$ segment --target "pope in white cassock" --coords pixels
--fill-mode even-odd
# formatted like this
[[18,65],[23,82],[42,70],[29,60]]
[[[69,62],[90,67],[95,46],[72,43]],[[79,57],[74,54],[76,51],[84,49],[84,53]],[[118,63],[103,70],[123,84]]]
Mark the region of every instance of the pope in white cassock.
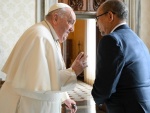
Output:
[[87,56],[82,52],[78,55],[70,68],[66,69],[61,53],[60,44],[61,43],[66,40],[69,33],[74,31],[74,25],[76,20],[76,16],[71,7],[63,3],[57,3],[52,6],[49,10],[48,14],[46,15],[45,20],[32,26],[24,32],[24,33],[18,41],[10,55],[7,61],[2,70],[7,75],[6,80],[2,87],[0,91],[0,113],[61,113],[61,103],[64,102],[73,113],[77,111],[72,109],[71,104],[76,104],[75,101],[71,100],[68,95],[65,91],[72,90],[75,86],[77,80],[76,78],[83,70],[87,66],[86,62]]

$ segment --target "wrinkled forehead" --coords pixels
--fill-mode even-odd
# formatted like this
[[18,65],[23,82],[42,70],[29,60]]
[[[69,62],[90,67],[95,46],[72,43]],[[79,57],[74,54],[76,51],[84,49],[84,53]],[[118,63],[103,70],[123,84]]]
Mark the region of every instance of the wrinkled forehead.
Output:
[[102,13],[103,13],[102,5],[100,6],[99,7],[97,10],[96,14],[98,15]]
[[67,17],[68,15],[68,18],[75,20],[76,20],[76,16],[73,10],[69,8],[67,8],[68,13]]
[[73,16],[71,17],[76,18],[75,11],[74,13],[73,9],[68,8],[69,12],[70,12],[70,16]]

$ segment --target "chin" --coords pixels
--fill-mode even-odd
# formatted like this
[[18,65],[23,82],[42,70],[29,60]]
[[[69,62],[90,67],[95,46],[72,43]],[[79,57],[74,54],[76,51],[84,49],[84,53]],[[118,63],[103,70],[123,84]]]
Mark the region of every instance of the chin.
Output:
[[63,39],[58,41],[61,43],[62,43],[67,39],[65,38],[66,39],[63,38]]
[[101,32],[101,36],[105,36],[105,33],[103,32]]
[[63,43],[67,38],[67,36],[64,36],[63,39]]

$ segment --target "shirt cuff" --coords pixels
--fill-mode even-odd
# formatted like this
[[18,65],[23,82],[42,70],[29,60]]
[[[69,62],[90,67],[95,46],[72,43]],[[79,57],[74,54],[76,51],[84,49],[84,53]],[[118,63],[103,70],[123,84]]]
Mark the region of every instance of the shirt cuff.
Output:
[[67,92],[63,92],[62,95],[62,99],[61,99],[63,103],[66,99],[70,99],[70,98]]
[[72,76],[76,76],[75,72],[72,68],[71,66],[69,69],[68,67],[68,70],[71,74]]

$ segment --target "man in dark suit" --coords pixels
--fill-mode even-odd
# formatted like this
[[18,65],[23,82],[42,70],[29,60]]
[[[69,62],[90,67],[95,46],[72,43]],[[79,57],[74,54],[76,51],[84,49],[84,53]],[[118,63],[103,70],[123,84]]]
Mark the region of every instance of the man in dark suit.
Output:
[[109,0],[100,5],[97,11],[97,25],[102,36],[103,36],[98,46],[97,53],[96,74],[96,78],[94,84],[93,83],[92,95],[97,105],[101,106],[102,104],[106,103],[106,108],[108,113],[150,113],[150,57],[149,50],[140,38],[130,29],[126,23],[128,12],[126,5],[120,0]]

